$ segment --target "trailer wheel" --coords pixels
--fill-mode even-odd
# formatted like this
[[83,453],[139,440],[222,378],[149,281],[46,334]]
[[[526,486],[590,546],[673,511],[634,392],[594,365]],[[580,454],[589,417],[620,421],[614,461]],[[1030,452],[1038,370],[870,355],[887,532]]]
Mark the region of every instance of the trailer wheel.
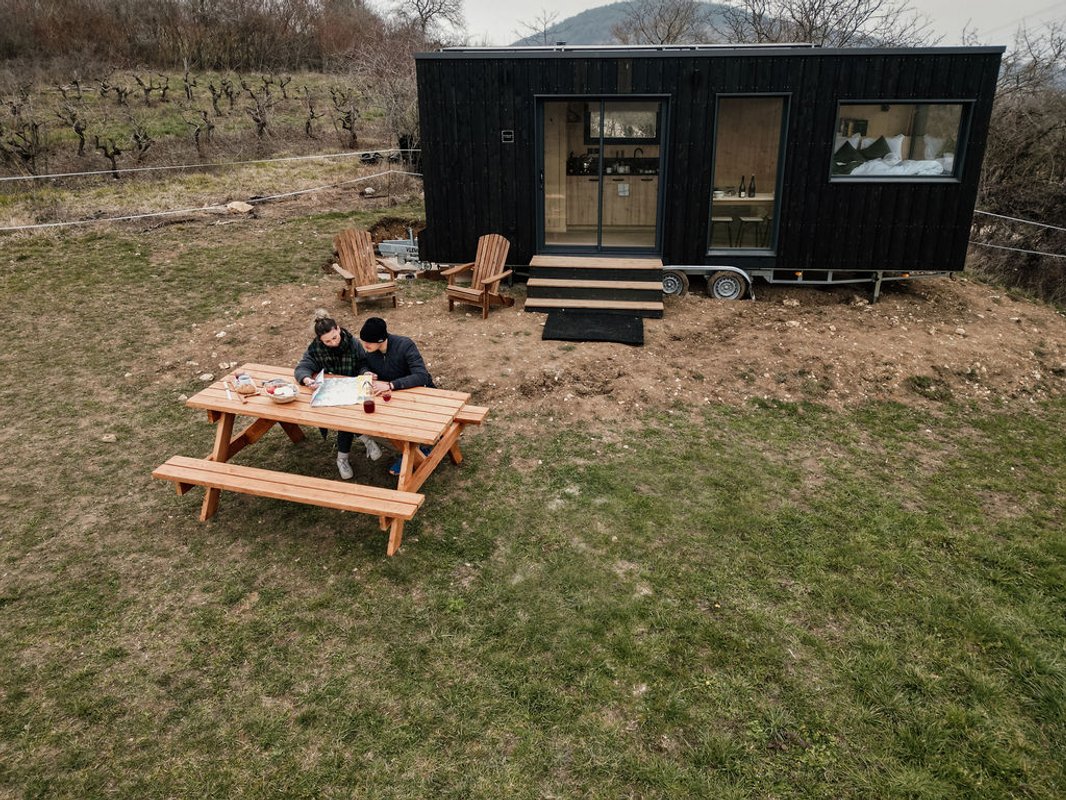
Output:
[[687,275],[683,272],[676,270],[668,270],[663,273],[662,282],[662,290],[664,295],[671,296],[682,296],[686,294],[689,288],[689,281]]
[[747,289],[747,283],[743,276],[733,272],[725,271],[720,271],[711,275],[707,280],[706,291],[707,295],[715,299],[724,300],[736,300],[743,297]]

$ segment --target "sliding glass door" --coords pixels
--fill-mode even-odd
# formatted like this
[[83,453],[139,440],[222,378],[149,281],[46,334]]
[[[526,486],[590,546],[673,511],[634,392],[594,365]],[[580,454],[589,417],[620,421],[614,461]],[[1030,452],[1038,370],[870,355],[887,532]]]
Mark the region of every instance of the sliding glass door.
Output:
[[601,250],[656,251],[659,240],[660,181],[663,104],[660,100],[543,100],[540,109],[542,143],[541,184],[542,221],[540,243],[554,252],[572,249],[576,251]]

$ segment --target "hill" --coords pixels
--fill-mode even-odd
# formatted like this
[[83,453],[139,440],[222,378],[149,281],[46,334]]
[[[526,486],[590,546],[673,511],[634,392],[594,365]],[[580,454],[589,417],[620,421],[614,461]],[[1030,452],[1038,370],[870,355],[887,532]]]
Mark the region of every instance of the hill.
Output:
[[[611,34],[611,28],[623,20],[629,2],[616,2],[587,10],[561,21],[551,28],[551,44],[562,42],[572,45],[614,44]],[[513,46],[526,46],[544,44],[538,36],[529,36],[513,42]],[[726,6],[718,3],[705,3],[713,15],[718,16]]]

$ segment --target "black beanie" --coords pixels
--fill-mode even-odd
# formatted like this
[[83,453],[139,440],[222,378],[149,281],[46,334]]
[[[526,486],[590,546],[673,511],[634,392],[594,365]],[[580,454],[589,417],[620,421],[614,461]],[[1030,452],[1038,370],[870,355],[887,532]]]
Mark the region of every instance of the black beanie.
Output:
[[386,341],[387,337],[387,330],[385,321],[382,318],[372,317],[366,320],[360,329],[359,338],[361,341],[371,343],[378,343]]

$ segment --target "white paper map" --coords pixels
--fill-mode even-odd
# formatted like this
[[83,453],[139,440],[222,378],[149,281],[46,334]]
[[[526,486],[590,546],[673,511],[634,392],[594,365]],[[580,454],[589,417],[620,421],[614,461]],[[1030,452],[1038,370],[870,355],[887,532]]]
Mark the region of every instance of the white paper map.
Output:
[[357,405],[362,403],[364,397],[371,393],[371,379],[367,376],[326,378],[312,395],[311,404],[314,407],[351,405]]

